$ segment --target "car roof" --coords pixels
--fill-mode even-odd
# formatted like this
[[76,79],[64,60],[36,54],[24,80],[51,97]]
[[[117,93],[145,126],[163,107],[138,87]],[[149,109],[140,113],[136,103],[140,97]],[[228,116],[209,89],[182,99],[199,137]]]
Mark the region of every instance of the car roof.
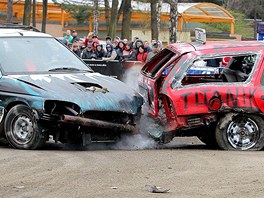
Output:
[[177,51],[178,53],[182,54],[194,51],[213,50],[217,50],[235,48],[238,50],[241,49],[241,50],[254,47],[257,49],[262,50],[264,49],[264,43],[259,41],[209,41],[204,44],[196,42],[188,43],[178,43],[170,44],[168,47],[169,49],[173,51]]
[[35,31],[31,31],[22,29],[4,28],[0,28],[0,37],[16,37],[20,36],[23,37],[21,36],[32,37],[52,37],[51,35],[44,33]]

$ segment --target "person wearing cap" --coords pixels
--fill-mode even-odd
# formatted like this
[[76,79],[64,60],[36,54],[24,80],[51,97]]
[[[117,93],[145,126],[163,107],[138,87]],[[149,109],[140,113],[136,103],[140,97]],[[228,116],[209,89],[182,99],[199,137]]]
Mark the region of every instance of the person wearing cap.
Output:
[[151,58],[155,56],[155,55],[159,53],[160,50],[159,49],[158,43],[154,42],[156,43],[153,43],[152,48],[153,46],[152,51],[149,52],[147,56],[146,62],[150,61]]
[[92,46],[93,45],[89,44],[87,46],[83,51],[81,58],[84,59],[96,59],[96,56],[93,50],[92,51]]
[[78,36],[78,32],[75,30],[72,31],[72,35],[73,39],[72,37],[72,42],[77,41],[78,41],[79,43],[80,39]]

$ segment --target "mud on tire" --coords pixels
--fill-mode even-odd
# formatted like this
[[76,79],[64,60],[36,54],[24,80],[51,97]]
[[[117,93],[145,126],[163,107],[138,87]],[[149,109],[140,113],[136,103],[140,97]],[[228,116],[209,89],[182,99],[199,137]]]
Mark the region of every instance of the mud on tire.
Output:
[[36,120],[34,116],[33,117],[33,113],[29,107],[25,105],[16,105],[7,113],[4,125],[5,133],[6,137],[8,141],[14,148],[21,149],[35,149],[43,145],[45,141],[45,139],[41,136],[39,128]]
[[244,114],[232,113],[228,113],[220,119],[217,125],[215,133],[217,143],[221,149],[228,150],[261,150],[264,146],[264,121],[262,117],[256,115]]

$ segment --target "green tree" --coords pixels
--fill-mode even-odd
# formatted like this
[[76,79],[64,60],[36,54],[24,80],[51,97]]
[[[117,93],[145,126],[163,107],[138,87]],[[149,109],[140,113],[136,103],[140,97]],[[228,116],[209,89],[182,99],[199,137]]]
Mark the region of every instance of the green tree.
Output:
[[[242,35],[242,36],[247,38],[249,37],[253,37],[253,32],[249,30],[253,29],[252,28],[252,22],[248,22],[244,20],[245,18],[245,14],[238,12],[234,12],[236,11],[229,10],[229,11],[234,17],[236,21],[235,26],[235,33],[238,34]],[[201,23],[201,28],[203,28],[207,30],[209,32],[230,32],[230,24],[226,23],[203,23],[202,25]]]
[[84,1],[79,3],[79,4],[74,3],[71,1],[66,0],[61,3],[58,2],[60,1],[54,0],[53,1],[53,2],[60,5],[62,9],[71,14],[73,18],[75,18],[77,22],[78,25],[83,23],[89,20],[89,19],[92,14],[91,10],[93,10],[88,4],[88,2]]

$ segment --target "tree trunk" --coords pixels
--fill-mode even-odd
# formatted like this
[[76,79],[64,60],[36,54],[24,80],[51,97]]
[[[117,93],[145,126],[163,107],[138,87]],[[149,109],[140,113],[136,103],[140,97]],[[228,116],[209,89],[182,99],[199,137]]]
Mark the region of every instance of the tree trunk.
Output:
[[121,37],[122,39],[127,38],[125,39],[131,40],[131,33],[130,29],[131,17],[131,13],[132,9],[131,4],[131,0],[123,0],[124,2],[123,12],[122,29]]
[[150,39],[154,39],[158,40],[158,29],[157,14],[157,0],[153,0],[152,2],[151,0],[151,36],[152,38]]
[[25,0],[24,9],[23,21],[23,25],[28,25],[28,26],[30,25],[31,11],[31,0]]
[[46,28],[47,14],[48,4],[48,0],[43,0],[43,7],[42,22],[42,27],[41,31],[45,33],[46,32]]
[[157,31],[158,35],[157,33],[157,39],[159,39],[160,28],[160,24],[161,22],[160,21],[161,11],[163,0],[158,0],[157,9]]
[[170,26],[169,30],[170,34],[170,43],[175,43],[177,38],[177,28],[178,20],[177,22],[178,16],[177,18],[178,14],[177,7],[178,0],[170,0]]
[[117,22],[118,22],[123,11],[125,3],[126,0],[122,0],[119,10],[118,9]]
[[110,8],[109,1],[108,0],[104,0],[105,4],[105,15],[106,23],[107,33],[109,36],[110,29],[109,31],[110,24],[109,26],[110,22]]
[[36,0],[33,0],[32,9],[33,9],[32,12],[32,26],[36,27]]
[[112,0],[112,5],[111,18],[109,28],[109,35],[111,38],[115,38],[114,37],[116,34],[117,19],[118,11],[118,0]]
[[93,31],[95,35],[98,35],[98,23],[99,11],[98,6],[99,8],[98,4],[98,0],[94,0],[94,8],[95,6],[94,15],[94,22]]
[[7,15],[7,23],[11,23],[12,22],[13,14],[13,0],[8,0],[8,4]]

